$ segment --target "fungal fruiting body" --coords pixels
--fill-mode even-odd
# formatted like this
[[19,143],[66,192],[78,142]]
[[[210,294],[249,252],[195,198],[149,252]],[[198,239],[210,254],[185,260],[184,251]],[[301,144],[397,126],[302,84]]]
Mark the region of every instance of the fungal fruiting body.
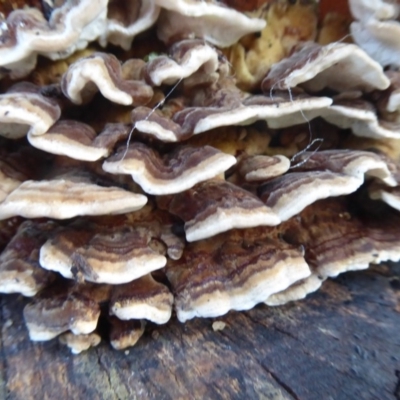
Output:
[[[349,0],[349,11],[320,8],[313,2],[235,2],[236,9],[217,1],[170,0],[110,1],[64,0],[6,12],[0,31],[0,225],[0,293],[19,293],[32,298],[23,312],[31,340],[40,341],[58,338],[76,354],[100,343],[101,336],[96,327],[101,319],[108,326],[111,345],[119,350],[135,344],[145,331],[146,321],[163,325],[176,316],[182,323],[194,317],[219,317],[232,310],[247,310],[260,303],[275,306],[302,299],[319,288],[325,280],[347,271],[368,268],[370,263],[400,260],[400,95],[399,50],[385,31],[400,29],[398,2]],[[375,41],[383,49],[380,53],[370,41]]]

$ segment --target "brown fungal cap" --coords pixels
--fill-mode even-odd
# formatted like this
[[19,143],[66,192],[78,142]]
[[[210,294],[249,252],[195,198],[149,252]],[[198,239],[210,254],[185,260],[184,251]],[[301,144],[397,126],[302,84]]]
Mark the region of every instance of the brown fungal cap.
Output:
[[97,135],[93,128],[88,125],[78,121],[70,120],[62,120],[55,123],[45,134],[38,136],[28,135],[28,139],[31,145],[49,153],[67,156],[74,159],[85,161],[96,161],[109,155],[116,143],[128,137],[128,135],[131,129],[128,125],[120,123],[110,123],[106,124],[101,132]]
[[158,324],[164,324],[170,319],[172,311],[173,298],[172,294],[165,285],[159,283],[149,274],[127,284],[117,286],[113,289],[110,304],[110,314],[114,315],[122,320],[135,319],[144,319],[149,320]]
[[244,230],[234,230],[216,237],[191,244],[186,248],[183,257],[178,261],[168,262],[166,272],[175,296],[175,306],[178,318],[182,322],[195,317],[214,317],[225,314],[230,310],[240,310],[249,309],[258,303],[263,301],[272,294],[286,288],[298,280],[310,276],[310,271],[304,259],[301,249],[292,246],[277,238],[276,233],[272,228],[257,228]]
[[193,96],[193,100],[188,105],[186,99],[180,103],[180,107],[174,110],[173,104],[167,103],[163,109],[155,112],[146,107],[138,107],[132,111],[132,122],[138,131],[152,135],[163,141],[171,142],[184,140],[194,135],[220,127],[235,125],[249,125],[259,120],[265,120],[270,127],[275,128],[294,125],[305,122],[305,118],[313,118],[322,114],[324,109],[331,105],[332,99],[325,97],[312,97],[303,94],[291,96],[280,92],[276,96],[258,95],[249,95],[228,84],[223,82],[219,88],[198,89]]
[[78,215],[92,215],[115,214],[124,213],[139,209],[145,205],[147,201],[146,197],[142,195],[132,193],[116,187],[103,187],[93,183],[88,182],[86,178],[70,176],[54,178],[53,180],[29,181],[24,182],[6,197],[4,201],[0,204],[0,219],[8,218],[12,216],[19,215],[27,218],[50,217],[48,218],[62,219],[71,218]]
[[340,173],[335,173],[328,171],[313,171],[311,172],[293,172],[274,179],[261,186],[258,190],[259,197],[279,218],[280,221],[284,221],[292,217],[300,212],[309,205],[322,198],[342,195],[352,193],[357,190],[363,181],[357,178]]
[[250,182],[266,180],[272,178],[282,175],[288,171],[290,167],[290,161],[287,157],[280,155],[275,156],[271,157],[269,156],[258,155],[256,156],[248,157],[244,159],[240,162],[239,169],[239,173],[244,177],[246,181]]
[[161,12],[158,22],[158,37],[165,42],[170,42],[173,38],[185,36],[192,36],[202,38],[211,43],[220,47],[226,47],[231,45],[243,36],[250,33],[263,29],[265,25],[265,21],[260,19],[253,19],[248,17],[243,14],[212,1],[196,2],[188,0],[155,0],[156,3],[165,9]]
[[118,284],[128,282],[141,276],[149,272],[163,267],[166,263],[166,258],[162,255],[154,251],[148,246],[151,239],[145,229],[136,229],[130,232],[126,230],[115,231],[110,234],[96,234],[86,245],[81,247],[75,251],[71,258],[74,267],[81,271],[87,280],[98,282],[105,282],[113,284]]
[[339,91],[359,90],[370,91],[377,89],[386,89],[390,83],[383,71],[381,66],[372,59],[362,50],[353,44],[335,43],[323,46],[310,42],[298,46],[298,50],[289,57],[274,65],[262,82],[262,88],[265,93],[273,89],[286,89],[300,85],[311,91],[319,91],[326,87]]
[[47,132],[40,136],[28,135],[28,139],[31,145],[49,153],[68,156],[72,158],[87,161],[95,161],[109,154],[108,148],[102,148],[94,146],[93,142],[97,136],[95,131],[88,125],[77,121],[69,120],[63,120],[55,123]]
[[185,222],[186,239],[190,242],[210,237],[222,232],[235,228],[247,228],[262,225],[277,225],[280,221],[277,215],[268,207],[263,204],[258,198],[247,191],[228,182],[217,180],[213,180],[200,183],[185,192],[177,194],[174,196],[167,196],[158,199],[158,204],[160,208],[168,210],[169,212],[182,218]]
[[316,291],[320,288],[325,279],[317,275],[312,273],[309,277],[303,279],[296,282],[288,288],[280,292],[271,295],[265,302],[268,306],[277,306],[285,304],[289,302],[304,299],[307,295]]
[[371,18],[381,20],[385,20],[398,17],[400,11],[399,6],[396,1],[378,0],[349,0],[349,6],[352,14],[356,19],[361,20],[367,20]]
[[91,229],[86,229],[78,226],[73,228],[61,228],[45,243],[44,243],[40,249],[40,265],[45,269],[58,272],[66,278],[73,278],[73,273],[71,270],[73,266],[71,256],[75,250],[75,249],[85,245],[96,233]]
[[170,56],[160,55],[150,59],[146,65],[145,72],[147,78],[153,85],[158,86],[162,84],[173,84],[179,80],[184,79],[190,76],[200,69],[206,74],[211,74],[219,68],[218,51],[206,43],[202,40],[196,39],[187,39],[176,43],[169,49]]
[[108,99],[116,103],[126,105],[142,105],[147,103],[153,97],[153,89],[143,81],[124,79],[122,75],[121,66],[117,58],[111,54],[101,53],[95,53],[92,55],[80,59],[71,65],[68,70],[63,76],[62,81],[62,90],[66,97],[76,104],[80,104],[89,102],[98,90]]
[[58,288],[58,292],[45,294],[40,298],[36,299],[24,308],[24,317],[29,333],[31,340],[38,341],[45,341],[53,338],[66,331],[70,330],[75,334],[89,334],[95,330],[100,313],[100,309],[98,303],[90,298],[85,296],[85,285],[71,289]]
[[[124,222],[108,227],[106,225],[96,224],[84,221],[60,230],[40,248],[40,263],[43,268],[56,271],[69,278],[83,279],[97,283],[122,284],[139,278],[153,271],[164,267],[166,263],[166,253],[172,258],[179,258],[182,252],[183,242],[171,232],[168,222],[163,223],[155,220],[156,215],[148,222],[139,219],[130,223]],[[154,210],[152,214],[157,214]]]
[[384,66],[392,65],[398,67],[400,64],[399,60],[400,48],[398,41],[396,39],[400,33],[400,24],[396,19],[400,14],[399,4],[394,1],[390,1],[350,0],[349,3],[351,11],[356,20],[351,25],[351,33],[354,41],[370,55],[374,59]]
[[368,151],[346,150],[327,150],[319,152],[305,152],[298,157],[299,169],[304,171],[317,170],[327,170],[338,173],[342,173],[364,180],[364,176],[374,177],[380,180],[390,186],[396,186],[397,182],[393,174],[391,162],[383,156]]
[[376,177],[391,186],[396,185],[396,180],[389,170],[384,160],[374,153],[358,151],[333,150],[313,153],[305,152],[297,160],[299,169],[305,172],[292,172],[271,180],[267,183],[259,187],[258,192],[260,197],[279,217],[281,221],[285,221],[300,212],[306,207],[319,199],[353,193],[364,183],[364,175]]
[[186,146],[177,148],[173,151],[163,156],[143,143],[135,142],[130,145],[128,149],[122,146],[117,153],[105,161],[102,168],[109,173],[118,174],[130,174],[135,182],[139,184],[146,193],[158,195],[163,195],[181,192],[190,188],[199,182],[212,178],[224,172],[237,162],[234,156],[225,154],[210,146],[206,146],[197,148]]
[[145,321],[130,320],[126,321],[122,321],[115,317],[111,317],[110,320],[111,329],[110,334],[110,342],[113,348],[117,350],[122,350],[135,345],[142,335],[143,335],[145,326]]
[[376,108],[368,101],[361,99],[343,99],[341,100],[336,100],[332,106],[323,110],[321,116],[330,123],[338,126],[343,129],[351,129],[355,135],[363,137],[378,138],[400,138],[400,123],[381,120],[378,117]]
[[246,97],[238,104],[227,105],[225,111],[222,104],[211,105],[211,107],[215,106],[222,107],[220,112],[213,112],[207,115],[207,108],[205,115],[198,121],[194,127],[195,134],[210,130],[221,126],[240,125],[248,125],[259,120],[265,120],[270,127],[275,128],[290,126],[305,122],[305,115],[311,119],[318,115],[331,104],[332,100],[326,97],[311,97],[307,95],[293,96],[280,93],[276,96],[255,95]]
[[129,50],[135,36],[149,28],[153,25],[159,16],[160,8],[153,0],[143,0],[131,2],[114,0],[110,0],[108,4],[106,28],[102,33],[99,39],[100,44],[104,47],[109,43],[120,46],[125,50]]
[[356,43],[362,48],[374,59],[384,66],[388,65],[399,66],[400,45],[396,39],[400,33],[400,23],[396,21],[391,21],[383,22],[374,20],[370,20],[364,23],[358,22],[353,22],[351,26],[351,33]]
[[33,296],[39,291],[50,284],[54,278],[54,274],[41,268],[39,264],[39,254],[38,250],[40,247],[56,229],[56,225],[51,222],[40,223],[31,221],[26,221],[20,225],[17,232],[5,248],[0,257],[0,292],[5,293],[20,293],[26,296]]
[[53,100],[40,94],[40,89],[34,85],[27,82],[24,82],[13,85],[5,94],[0,94],[0,135],[12,139],[18,139],[25,136],[28,132],[32,135],[39,135],[44,133],[59,119],[61,112],[60,108],[57,103]]
[[265,302],[270,305],[278,305],[286,302],[303,298],[309,293],[318,289],[324,280],[329,277],[335,277],[343,272],[368,268],[370,263],[378,263],[389,260],[396,261],[400,259],[400,247],[398,243],[399,227],[399,218],[398,214],[385,207],[382,209],[363,196],[355,204],[343,197],[322,200],[307,208],[298,216],[284,223],[279,227],[285,240],[295,245],[303,245],[305,250],[305,258],[311,269],[311,276],[276,294]]
[[77,275],[82,274],[85,280],[99,283],[104,282],[112,284],[119,284],[131,281],[152,271],[163,267],[166,263],[166,258],[154,251],[148,246],[151,239],[150,235],[146,233],[146,228],[131,230],[121,229],[106,233],[94,234],[80,246],[76,246],[71,249],[71,242],[67,239],[72,235],[80,233],[73,230],[70,236],[68,230],[64,236],[62,232],[46,243],[41,249],[40,263],[45,268],[51,269],[56,266],[63,275],[71,277],[75,269]]
[[39,10],[32,8],[16,10],[11,13],[5,22],[1,32],[3,38],[0,48],[0,62],[1,66],[11,69],[15,75],[20,76],[26,74],[35,67],[37,54],[43,54],[53,59],[65,57],[71,54],[77,49],[81,49],[87,46],[88,42],[95,39],[102,33],[105,23],[108,0],[101,0],[94,3],[89,0],[67,0],[63,5],[52,12],[48,22]]
[[92,333],[84,335],[85,334],[76,335],[72,333],[68,332],[61,335],[59,338],[60,343],[68,346],[73,354],[79,354],[83,351],[85,351],[92,347],[96,347],[100,344],[101,338],[97,333]]

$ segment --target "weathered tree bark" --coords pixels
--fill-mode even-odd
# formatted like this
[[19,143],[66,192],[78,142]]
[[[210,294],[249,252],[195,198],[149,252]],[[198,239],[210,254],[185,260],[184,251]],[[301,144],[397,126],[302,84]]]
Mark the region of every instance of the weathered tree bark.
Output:
[[2,296],[1,301],[1,329],[0,398],[9,399],[211,399],[344,399],[348,400],[373,399],[400,399],[400,283],[398,266],[378,266],[369,271],[350,273],[326,283],[320,291],[305,300],[277,308],[259,306],[248,312],[233,312],[218,319],[227,323],[223,331],[212,331],[212,320],[197,319],[184,324],[174,321],[165,326],[151,327],[135,347],[125,352],[114,351],[106,343],[75,357],[56,340],[46,343],[30,343],[22,318],[22,310],[25,300],[16,296]]

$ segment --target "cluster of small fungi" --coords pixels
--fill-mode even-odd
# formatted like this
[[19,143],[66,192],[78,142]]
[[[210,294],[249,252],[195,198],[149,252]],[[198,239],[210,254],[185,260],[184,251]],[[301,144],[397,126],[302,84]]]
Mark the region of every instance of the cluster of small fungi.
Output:
[[14,10],[8,2],[0,2],[4,16],[0,23],[0,247],[0,292],[33,297],[23,312],[31,340],[42,341],[57,337],[76,353],[100,343],[99,320],[105,321],[112,346],[119,350],[135,344],[145,330],[145,321],[165,325],[174,313],[181,323],[195,317],[218,317],[232,310],[247,310],[262,302],[272,307],[300,299],[317,290],[326,279],[350,270],[366,269],[371,263],[400,259],[400,66],[400,0],[350,0],[330,10],[328,2],[297,1],[121,0],[31,0]]

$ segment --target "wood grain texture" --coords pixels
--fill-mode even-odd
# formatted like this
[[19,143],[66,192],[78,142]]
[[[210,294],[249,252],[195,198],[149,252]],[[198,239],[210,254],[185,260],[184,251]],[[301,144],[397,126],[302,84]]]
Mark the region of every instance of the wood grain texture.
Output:
[[106,343],[75,357],[55,340],[45,343],[31,343],[22,322],[22,310],[25,300],[17,296],[2,296],[1,304],[0,399],[13,399],[233,399],[311,400],[315,399],[356,400],[363,399],[400,400],[400,266],[391,265],[375,267],[368,271],[349,273],[335,280],[328,280],[320,291],[299,302],[276,308],[261,306],[247,312],[232,312],[218,320],[226,322],[225,330],[213,332],[211,319],[196,319],[182,325],[175,320],[166,326],[148,326],[144,337],[128,352],[117,352]]

